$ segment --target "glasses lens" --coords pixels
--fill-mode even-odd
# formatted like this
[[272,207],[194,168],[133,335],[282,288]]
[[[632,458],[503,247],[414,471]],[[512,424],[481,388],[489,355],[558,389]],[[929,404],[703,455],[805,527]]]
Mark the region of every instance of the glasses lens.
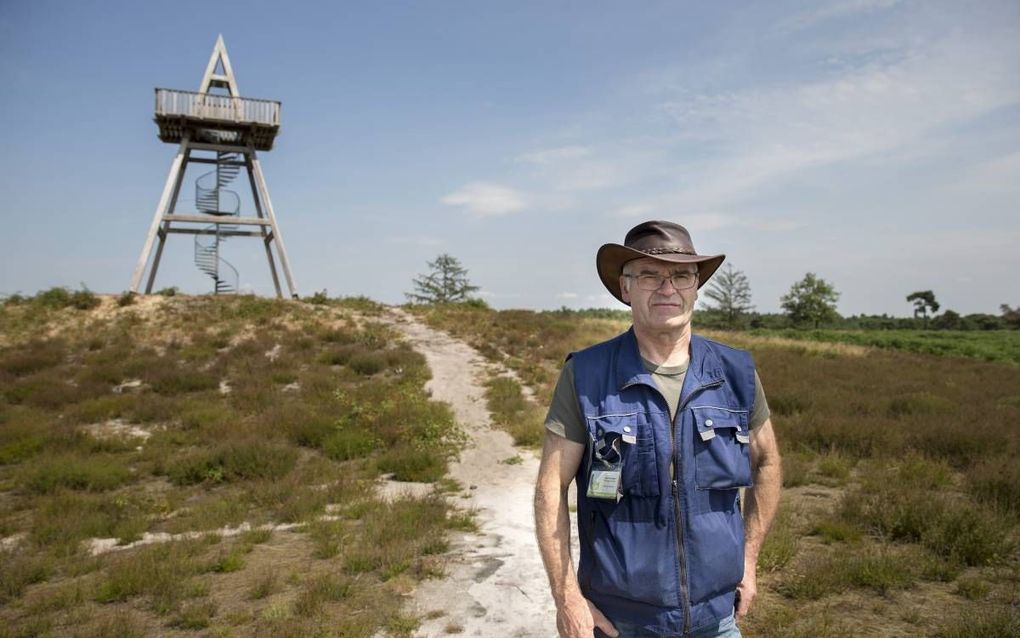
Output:
[[677,289],[685,289],[693,286],[696,279],[696,274],[689,272],[675,274],[671,277],[672,285]]
[[[661,275],[647,274],[637,276],[638,285],[642,289],[648,291],[655,291],[661,288],[667,277]],[[677,290],[687,289],[693,286],[696,280],[696,273],[688,272],[673,274],[668,278],[671,282],[672,287]]]

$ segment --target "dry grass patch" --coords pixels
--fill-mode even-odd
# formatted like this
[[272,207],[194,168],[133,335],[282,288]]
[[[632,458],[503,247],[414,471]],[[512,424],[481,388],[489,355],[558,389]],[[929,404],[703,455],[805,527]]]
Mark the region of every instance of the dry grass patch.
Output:
[[[445,501],[419,507],[415,526],[405,523],[398,512],[371,499],[377,475],[389,471],[404,479],[438,480],[462,439],[447,407],[432,403],[422,388],[429,375],[423,358],[398,340],[393,330],[364,319],[370,303],[354,300],[361,318],[354,322],[344,302],[315,306],[249,297],[217,298],[176,296],[157,305],[142,297],[120,307],[112,298],[90,312],[30,304],[0,307],[0,497],[0,531],[16,554],[5,551],[0,576],[0,625],[13,635],[60,634],[69,626],[82,635],[178,634],[201,632],[223,636],[236,627],[239,635],[374,635],[391,617],[402,623],[390,584],[401,580],[402,591],[439,572],[447,529],[470,525],[469,512],[450,517]],[[325,580],[314,583],[266,570],[268,555],[252,550],[259,542],[275,548],[272,530],[247,531],[228,539],[213,532],[227,526],[291,523],[300,525],[288,538],[316,535],[315,523],[337,504],[344,519],[335,526],[351,539],[313,558],[313,542],[288,544],[284,565],[311,560],[359,585],[356,595],[334,596]],[[89,539],[115,539],[126,545],[149,533],[186,534],[208,532],[204,538],[153,544],[89,557],[86,550]],[[364,556],[358,573],[343,568],[350,545],[376,547],[376,537],[387,539],[379,556]],[[310,618],[295,617],[294,602],[302,595],[304,611],[313,611]],[[343,357],[326,359],[319,354],[344,347]],[[57,592],[42,598],[32,592]]]

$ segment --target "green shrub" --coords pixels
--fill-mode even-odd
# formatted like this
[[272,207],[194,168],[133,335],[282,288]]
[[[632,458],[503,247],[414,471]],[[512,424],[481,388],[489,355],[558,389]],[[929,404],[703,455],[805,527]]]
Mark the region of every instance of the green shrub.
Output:
[[44,340],[34,339],[22,345],[0,350],[0,372],[6,373],[15,377],[19,377],[38,372],[58,365],[65,361],[68,355],[67,345],[65,341],[60,339],[50,339]]
[[921,542],[935,553],[970,566],[990,564],[995,558],[1011,555],[1013,544],[1010,539],[1011,524],[996,513],[967,504],[945,509],[937,519],[923,533]]
[[782,455],[782,470],[783,486],[787,488],[795,487],[805,485],[809,483],[809,472],[811,464],[806,455],[802,453],[789,451]]
[[61,491],[36,498],[34,502],[30,537],[34,544],[40,547],[65,549],[72,555],[78,551],[78,542],[90,538],[117,538],[124,542],[135,540],[148,528],[150,516],[166,514],[170,507],[166,501],[156,498],[150,499],[90,493]]
[[131,481],[133,478],[129,468],[118,459],[108,455],[95,455],[85,458],[74,456],[60,456],[48,457],[34,463],[25,478],[25,487],[36,494],[49,494],[61,489],[100,491],[111,490]]
[[1015,519],[1020,517],[1020,466],[1013,455],[1003,454],[982,461],[966,470],[968,492],[976,499],[991,506]]
[[[352,426],[334,426],[330,432],[321,438],[321,448],[326,455],[334,460],[341,461],[368,456],[381,447],[381,443],[377,436],[371,432]],[[319,433],[308,433],[314,436]]]
[[100,304],[100,299],[83,284],[81,289],[73,292],[69,295],[68,305],[80,310],[89,310],[96,307]]
[[376,466],[381,473],[392,474],[394,479],[399,481],[432,482],[439,480],[446,472],[446,457],[435,450],[425,451],[410,445],[398,445],[383,452],[376,462]]
[[324,290],[315,292],[313,295],[304,299],[307,303],[318,305],[324,305],[329,303],[329,298],[325,289]]
[[544,410],[526,399],[520,384],[515,379],[504,377],[494,377],[487,382],[485,395],[494,423],[511,434],[516,445],[535,447],[540,446],[544,437]]
[[370,376],[378,373],[386,368],[386,361],[385,354],[378,352],[355,352],[346,363],[350,368],[359,374],[366,376]]
[[297,459],[297,452],[292,449],[256,441],[228,443],[215,448],[196,452],[168,464],[167,473],[172,481],[180,485],[194,484],[206,482],[232,482],[256,479],[280,479],[292,470]]
[[193,581],[193,577],[203,570],[197,556],[203,550],[199,541],[179,541],[148,546],[115,558],[100,579],[95,592],[95,601],[102,603],[109,603],[125,601],[138,596],[148,596],[150,608],[161,614],[167,614],[179,608],[180,602],[203,592]]
[[950,618],[935,634],[937,638],[968,638],[1013,637],[1020,636],[1020,612],[1008,605],[990,605]]
[[794,529],[790,515],[786,510],[780,509],[775,519],[759,555],[758,565],[760,570],[767,572],[779,570],[785,567],[797,553],[797,539],[798,535]]
[[4,565],[0,572],[0,603],[7,603],[20,597],[27,586],[44,581],[52,574],[54,565],[47,557],[27,555],[17,552],[5,550],[0,550],[0,564]]
[[852,588],[871,589],[882,596],[896,589],[908,589],[916,580],[917,554],[897,548],[878,546],[866,549],[854,548],[842,548],[817,561],[811,562],[801,574],[780,583],[779,591],[789,598],[814,600]]
[[71,293],[67,288],[61,287],[54,287],[37,293],[33,299],[36,304],[46,308],[59,309],[68,307],[71,303]]
[[133,291],[126,291],[117,297],[117,307],[126,307],[132,305],[136,302],[137,298],[137,294]]

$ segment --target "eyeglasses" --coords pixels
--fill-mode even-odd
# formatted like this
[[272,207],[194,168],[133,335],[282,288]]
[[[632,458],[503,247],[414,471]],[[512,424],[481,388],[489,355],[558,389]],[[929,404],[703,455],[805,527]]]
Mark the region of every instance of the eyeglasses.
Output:
[[667,276],[656,274],[623,275],[631,279],[636,279],[638,287],[646,291],[654,291],[659,290],[664,282],[668,279],[675,290],[683,290],[691,288],[696,284],[698,277],[698,272],[680,272]]

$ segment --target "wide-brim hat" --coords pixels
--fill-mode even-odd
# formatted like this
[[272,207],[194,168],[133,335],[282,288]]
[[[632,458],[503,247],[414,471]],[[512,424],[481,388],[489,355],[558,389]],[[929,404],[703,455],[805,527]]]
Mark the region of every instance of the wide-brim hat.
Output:
[[623,245],[610,243],[600,247],[596,256],[597,271],[602,282],[614,297],[626,304],[622,297],[620,286],[620,276],[625,263],[634,259],[649,258],[668,263],[681,264],[697,264],[699,276],[698,288],[702,287],[723,262],[726,255],[697,255],[688,230],[677,223],[665,221],[649,221],[637,225],[628,232]]

